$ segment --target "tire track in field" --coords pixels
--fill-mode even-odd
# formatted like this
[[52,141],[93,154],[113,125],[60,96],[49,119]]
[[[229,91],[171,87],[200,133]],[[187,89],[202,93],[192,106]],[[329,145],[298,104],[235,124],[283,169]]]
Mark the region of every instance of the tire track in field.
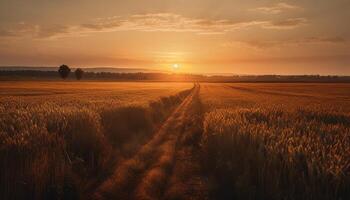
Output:
[[173,166],[176,148],[176,144],[181,133],[181,128],[187,112],[189,110],[194,97],[199,93],[199,85],[196,83],[194,88],[191,92],[180,105],[165,122],[162,126],[146,144],[142,146],[136,155],[120,164],[116,169],[111,177],[106,181],[97,189],[92,198],[95,199],[159,199],[162,195],[167,178],[167,174],[170,174]]
[[175,157],[175,161],[172,172],[163,195],[161,199],[172,200],[207,200],[209,197],[208,182],[203,173],[201,163],[201,148],[200,144],[203,131],[202,127],[203,119],[203,108],[199,98],[197,97],[192,103],[191,110],[186,116],[182,129],[182,134],[178,142]]

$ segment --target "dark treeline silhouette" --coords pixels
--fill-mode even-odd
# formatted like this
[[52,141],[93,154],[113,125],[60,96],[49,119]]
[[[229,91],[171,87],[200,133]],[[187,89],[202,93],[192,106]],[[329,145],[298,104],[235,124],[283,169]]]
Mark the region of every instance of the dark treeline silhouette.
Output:
[[[308,75],[245,75],[223,76],[211,76],[188,74],[180,74],[158,73],[121,73],[99,72],[85,72],[83,70],[81,75],[80,72],[75,72],[75,76],[70,76],[66,77],[67,80],[80,79],[83,73],[83,79],[86,80],[125,81],[187,81],[191,82],[195,81],[204,82],[335,82],[333,83],[343,82],[350,83],[350,76],[330,76]],[[48,71],[26,70],[20,70],[18,71],[0,71],[0,80],[59,80],[61,76],[58,76],[57,71]]]
[[81,68],[77,68],[74,73],[75,73],[76,78],[77,80],[81,80],[83,76],[84,72]]
[[66,79],[69,75],[71,71],[71,69],[66,65],[61,65],[58,70],[58,72],[62,79]]

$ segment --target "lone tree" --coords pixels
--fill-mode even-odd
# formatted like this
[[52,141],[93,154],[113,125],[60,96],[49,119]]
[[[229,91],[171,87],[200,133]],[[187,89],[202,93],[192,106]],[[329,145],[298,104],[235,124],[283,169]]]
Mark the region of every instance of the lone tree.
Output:
[[66,65],[62,65],[60,66],[58,71],[61,77],[61,78],[66,79],[71,71],[71,69]]
[[82,77],[84,73],[84,72],[81,68],[77,68],[75,71],[75,75],[77,80],[80,80]]

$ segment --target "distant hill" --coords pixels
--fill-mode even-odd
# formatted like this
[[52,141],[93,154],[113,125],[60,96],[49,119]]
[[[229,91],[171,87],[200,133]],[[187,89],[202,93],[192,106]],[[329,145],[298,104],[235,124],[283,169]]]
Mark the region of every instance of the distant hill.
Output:
[[[92,72],[96,73],[100,72],[119,73],[163,73],[167,71],[155,70],[140,68],[124,68],[104,67],[96,67],[92,68],[88,67],[84,68],[85,67],[80,67],[86,72]],[[0,66],[0,71],[49,71],[57,71],[59,67],[53,67],[35,66]],[[72,67],[73,72],[76,68]]]

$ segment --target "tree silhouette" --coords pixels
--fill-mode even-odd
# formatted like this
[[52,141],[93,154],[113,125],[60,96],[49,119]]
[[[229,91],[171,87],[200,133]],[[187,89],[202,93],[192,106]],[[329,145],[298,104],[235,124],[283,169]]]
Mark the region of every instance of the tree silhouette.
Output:
[[66,65],[62,65],[60,66],[58,71],[61,77],[61,78],[66,79],[71,71],[71,69]]
[[77,68],[75,71],[75,75],[77,80],[80,80],[82,77],[84,73],[84,72],[81,68]]

